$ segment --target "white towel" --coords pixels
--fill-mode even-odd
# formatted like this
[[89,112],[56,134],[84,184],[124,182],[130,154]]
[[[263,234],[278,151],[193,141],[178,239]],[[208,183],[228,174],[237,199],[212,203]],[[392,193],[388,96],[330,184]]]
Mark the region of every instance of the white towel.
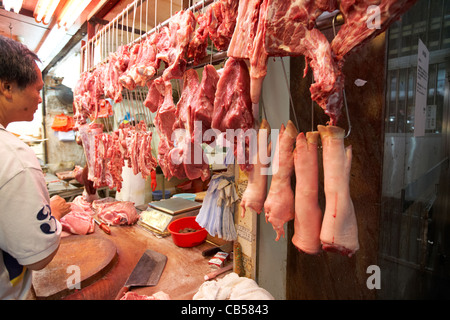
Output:
[[235,273],[233,272],[218,280],[204,282],[200,287],[197,293],[194,295],[193,300],[274,300],[274,297],[266,290],[260,287],[254,280],[244,277],[240,277]]

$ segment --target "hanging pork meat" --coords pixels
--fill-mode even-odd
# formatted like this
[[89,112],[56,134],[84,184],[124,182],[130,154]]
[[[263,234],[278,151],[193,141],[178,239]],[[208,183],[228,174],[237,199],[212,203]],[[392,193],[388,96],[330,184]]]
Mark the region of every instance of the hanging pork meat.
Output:
[[[237,59],[250,59],[250,64],[252,68],[250,71],[252,77],[250,83],[250,96],[252,103],[258,103],[259,99],[259,94],[262,83],[263,76],[254,79],[254,73],[265,75],[264,71],[266,70],[267,56],[263,50],[262,56],[258,57],[253,54],[260,53],[262,51],[253,49],[256,45],[258,49],[262,49],[262,45],[260,37],[262,33],[258,33],[259,37],[256,39],[259,22],[260,8],[262,0],[241,0],[239,3],[238,12],[235,29],[229,45],[227,55]],[[253,70],[253,67],[261,60],[263,61],[258,63],[263,65],[262,70]]]
[[227,132],[228,135],[227,129],[232,129],[234,136],[227,136],[229,143],[233,146],[235,155],[242,170],[251,170],[252,166],[249,163],[248,141],[245,136],[248,129],[252,129],[254,124],[252,105],[250,97],[250,78],[248,68],[245,62],[240,59],[229,58],[226,62],[217,85],[217,89],[214,102],[214,108],[211,127],[217,129],[221,132]]
[[128,66],[126,71],[119,77],[121,86],[133,91],[137,86],[145,86],[149,80],[155,76],[160,65],[160,60],[156,58],[159,42],[161,37],[160,33],[156,32],[152,34],[139,44],[135,44],[132,48]]
[[272,166],[278,166],[278,170],[274,169],[274,171],[267,199],[265,200],[264,207],[266,222],[271,223],[273,228],[276,232],[276,242],[283,236],[284,238],[284,224],[293,219],[295,215],[294,194],[291,185],[291,177],[294,171],[294,159],[293,150],[298,132],[293,122],[289,120],[286,126],[282,125],[278,138]]
[[191,180],[200,178],[205,182],[210,176],[209,164],[206,162],[204,152],[202,148],[203,135],[207,130],[211,129],[212,117],[217,86],[219,80],[219,76],[215,68],[211,65],[206,65],[203,70],[202,75],[202,79],[193,95],[188,113],[187,122],[185,126],[188,130],[188,134],[186,138],[186,158],[191,162],[185,161],[184,166],[187,178]]
[[321,229],[320,238],[322,244],[322,248],[326,251],[338,252],[344,255],[352,256],[359,248],[357,222],[352,200],[350,194],[350,175],[352,156],[352,146],[344,147],[344,129],[334,126],[323,126],[319,125],[318,128],[322,142],[323,152],[324,186],[326,206]]
[[193,69],[189,69],[184,73],[183,80],[183,87],[181,96],[176,106],[175,121],[173,125],[173,129],[175,136],[171,137],[174,139],[174,148],[169,152],[170,166],[170,170],[172,171],[172,175],[182,179],[186,178],[185,164],[189,155],[188,151],[188,147],[190,144],[190,120],[189,122],[191,107],[191,102],[194,98],[194,94],[197,90],[199,85],[199,78],[197,72]]
[[[325,1],[307,0],[267,0],[267,16],[263,23],[264,43],[264,48],[269,56],[305,56],[306,61],[306,65],[304,74],[306,74],[308,63],[312,70],[315,82],[311,86],[310,90],[313,98],[325,111],[330,102],[341,101],[343,83],[341,80],[341,74],[332,54],[330,43],[326,38],[318,29],[314,28],[316,19],[325,11],[334,11],[337,7],[337,2],[334,0]],[[261,69],[265,66],[261,63],[259,69]]]
[[417,2],[416,0],[341,0],[339,8],[344,17],[345,21],[344,25],[340,29],[331,43],[332,50],[334,54],[339,61],[343,60],[348,53],[355,48],[363,45],[378,35],[387,30],[390,25],[397,20]]
[[[336,125],[341,113],[343,102],[343,98],[342,91],[344,87],[344,76],[342,72],[346,56],[354,49],[360,47],[384,31],[405,12],[410,9],[417,0],[353,0],[340,1],[340,10],[344,17],[345,21],[334,38],[331,43],[331,47],[339,72],[340,78],[334,90],[334,96],[329,98],[326,107],[326,112],[330,117],[330,125]],[[319,97],[321,93],[316,93]],[[312,93],[314,88],[311,88]]]
[[[258,140],[257,151],[252,156],[253,169],[248,172],[248,184],[242,196],[240,205],[242,209],[242,216],[244,217],[247,210],[260,214],[262,212],[267,194],[267,180],[269,173],[266,171],[271,163],[264,163],[261,156],[265,156],[266,159],[270,157],[271,149],[271,144],[268,145],[268,138],[270,134],[270,126],[267,120],[263,119],[258,132]],[[267,153],[263,154],[265,150]]]
[[300,251],[310,254],[315,254],[319,253],[321,248],[320,237],[320,233],[322,221],[322,211],[319,206],[318,201],[319,172],[318,171],[318,146],[319,134],[316,130],[315,132],[307,132],[305,137],[304,132],[299,133],[296,139],[296,147],[294,151],[294,162],[296,179],[295,198],[295,209],[294,232],[292,242]]
[[211,10],[207,9],[206,12],[198,14],[196,18],[197,25],[197,29],[195,31],[191,41],[189,44],[187,54],[187,58],[193,60],[194,65],[198,65],[203,58],[207,56],[208,36],[208,27],[211,22]]
[[161,92],[164,97],[163,102],[158,108],[154,121],[155,126],[159,135],[158,156],[158,162],[165,176],[169,181],[173,176],[170,169],[170,161],[169,152],[173,149],[174,145],[172,138],[173,126],[176,120],[176,108],[173,101],[171,81],[164,81],[160,88],[165,91]]
[[187,50],[195,29],[195,24],[196,22],[195,17],[190,10],[181,10],[171,17],[169,23],[169,27],[165,27],[160,31],[164,33],[163,37],[169,36],[168,41],[160,42],[156,58],[166,62],[166,67],[162,76],[164,80],[177,79],[181,79],[186,69],[187,62],[186,59]]
[[124,46],[120,46],[116,52],[111,52],[109,55],[109,60],[107,70],[105,74],[105,80],[104,92],[106,97],[112,99],[117,103],[122,101],[122,91],[123,87],[119,80],[123,73],[127,70],[130,57],[129,52],[129,46],[125,45]]
[[214,45],[218,50],[224,51],[228,49],[230,41],[231,41],[235,28],[238,11],[239,0],[221,0],[216,2],[215,2],[209,6],[208,11],[210,11],[211,16],[210,17],[211,20],[208,26],[208,34]]

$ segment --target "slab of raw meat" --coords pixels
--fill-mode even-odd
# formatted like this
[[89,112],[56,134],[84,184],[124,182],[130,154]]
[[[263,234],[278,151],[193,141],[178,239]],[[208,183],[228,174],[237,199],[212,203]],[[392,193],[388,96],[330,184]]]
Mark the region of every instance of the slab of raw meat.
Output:
[[158,109],[154,119],[154,123],[160,138],[158,149],[158,157],[157,159],[165,177],[170,180],[173,176],[170,170],[170,161],[169,152],[174,148],[174,142],[172,138],[173,126],[176,120],[176,108],[173,101],[171,81],[164,81],[164,100],[162,105]]
[[[342,91],[344,87],[344,77],[341,70],[343,69],[345,57],[354,49],[363,45],[385,30],[414,4],[417,0],[351,0],[340,1],[340,11],[344,15],[345,23],[341,27],[331,43],[331,48],[336,60],[339,71],[340,78],[336,83],[335,93],[329,97],[325,112],[330,116],[330,125],[336,125],[341,113],[343,102],[343,98]],[[379,21],[374,19],[373,10],[369,10],[369,6],[375,6],[380,12]],[[320,92],[321,88],[317,88],[314,94],[318,96],[323,96]],[[374,23],[379,23],[379,27],[374,25]]]
[[150,296],[146,295],[141,295],[136,293],[132,291],[128,291],[128,292],[124,294],[124,296],[119,300],[171,300],[170,296],[162,291],[157,292]]
[[199,78],[197,72],[193,69],[188,69],[183,76],[183,88],[181,96],[177,104],[175,116],[175,121],[173,125],[173,129],[175,133],[174,147],[169,153],[169,167],[172,175],[181,179],[186,178],[186,171],[185,169],[186,161],[190,161],[185,158],[191,154],[188,154],[188,147],[190,143],[190,134],[191,130],[190,125],[190,121],[191,103],[199,85]]
[[[338,117],[336,113],[342,105],[343,77],[333,56],[330,43],[320,31],[314,28],[315,22],[318,16],[325,11],[334,11],[337,7],[336,1],[330,0],[325,1],[297,0],[268,0],[267,16],[264,28],[265,50],[269,56],[305,56],[306,66],[310,65],[314,76],[314,83],[310,86],[311,98],[315,101],[330,115],[332,123],[336,122]],[[338,110],[335,106],[339,106]]]
[[216,48],[223,51],[227,50],[235,29],[238,12],[239,0],[221,0],[216,2],[215,2],[208,7],[208,11],[210,12],[210,22],[208,26],[208,30],[209,36],[213,43]]
[[206,65],[203,70],[202,75],[202,79],[192,101],[191,107],[189,128],[194,129],[190,131],[193,140],[196,134],[195,131],[194,121],[202,121],[202,132],[197,133],[202,138],[205,131],[211,128],[212,118],[217,87],[219,79],[219,75],[213,65]]
[[112,99],[117,103],[122,101],[122,85],[119,81],[120,76],[127,70],[130,57],[129,46],[125,45],[124,46],[120,46],[116,52],[111,52],[109,55],[109,59],[107,71],[105,74],[105,86],[104,88],[105,96]]
[[125,88],[129,90],[134,90],[137,85],[133,78],[133,74],[136,62],[138,59],[141,47],[141,43],[136,43],[130,47],[129,52],[130,52],[128,66],[127,65],[127,70],[119,77],[119,81],[121,85]]
[[83,211],[92,216],[94,213],[91,206],[91,203],[86,200],[84,196],[76,196],[72,202],[72,203],[77,205],[83,209]]
[[267,181],[268,173],[262,171],[264,168],[268,168],[270,164],[261,163],[261,156],[266,151],[265,157],[270,157],[271,149],[268,145],[268,138],[270,134],[270,124],[263,118],[258,133],[258,151],[253,155],[253,159],[252,163],[254,163],[252,170],[248,172],[248,183],[241,200],[242,215],[243,217],[248,209],[250,213],[255,212],[259,214],[261,213],[264,206],[264,201],[266,200],[267,192]]
[[227,55],[231,57],[250,60],[250,77],[251,75],[250,87],[251,99],[252,103],[258,103],[263,80],[267,72],[267,55],[263,45],[264,38],[263,29],[264,25],[263,22],[266,14],[267,0],[239,0],[238,14],[235,29],[228,50]]
[[[189,160],[184,162],[184,169],[187,177],[191,180],[200,178],[204,181],[210,177],[209,165],[205,160],[204,152],[202,148],[203,134],[206,130],[211,129],[212,115],[214,108],[214,102],[217,85],[220,76],[212,65],[206,65],[203,70],[201,82],[198,85],[198,77],[196,81],[196,88],[191,100],[187,114],[184,118],[186,122],[184,126],[187,130],[187,134],[185,138],[185,159]],[[197,124],[201,123],[201,131]]]
[[294,161],[293,150],[298,132],[293,123],[289,120],[286,128],[282,124],[279,135],[273,159],[273,165],[278,165],[278,169],[273,174],[269,192],[264,204],[264,208],[266,221],[271,223],[273,228],[276,232],[276,242],[283,236],[284,238],[284,224],[294,218],[295,214],[294,194],[291,185],[291,177],[294,171]]
[[106,224],[111,225],[131,225],[137,222],[139,216],[133,202],[127,201],[113,201],[115,202],[96,203],[98,217],[103,220]]
[[326,206],[320,234],[320,239],[322,243],[322,248],[326,251],[338,252],[344,255],[351,256],[359,249],[357,220],[350,194],[350,175],[352,155],[352,146],[344,147],[344,129],[334,126],[323,126],[319,125],[318,128],[322,142],[323,152],[324,183],[324,187],[326,202]]
[[229,58],[226,62],[217,85],[217,89],[214,104],[214,111],[212,119],[212,128],[218,129],[224,133],[227,129],[247,129],[252,128],[254,123],[252,111],[252,104],[250,98],[250,80],[248,68],[244,61],[239,59]]
[[79,132],[88,168],[88,180],[93,181],[95,177],[94,170],[96,158],[95,149],[95,137],[103,133],[103,124],[91,123],[90,124],[86,124],[79,127]]
[[144,104],[151,112],[155,112],[159,109],[157,108],[162,105],[164,101],[165,85],[165,81],[160,77],[155,79],[148,82],[147,85],[149,89],[146,98],[144,102]]
[[245,59],[250,58],[249,53],[254,44],[254,40],[256,35],[259,15],[259,11],[262,0],[239,0],[238,12],[234,32],[231,40],[229,44],[227,56],[231,57]]
[[193,60],[194,65],[197,65],[203,58],[207,56],[208,36],[208,27],[211,22],[211,11],[208,7],[208,10],[204,13],[199,13],[196,18],[197,24],[197,28],[195,31],[191,41],[189,44],[187,54],[187,58]]
[[225,133],[229,129],[233,129],[233,136],[228,136],[228,132],[226,138],[230,144],[234,146],[234,153],[237,158],[237,162],[240,166],[242,170],[250,171],[252,166],[249,162],[249,144],[245,136],[248,129],[252,129],[254,124],[252,104],[250,97],[250,78],[248,68],[245,62],[240,59],[229,58],[225,64],[217,85],[217,89],[214,104],[214,109],[211,127]]
[[318,201],[318,144],[319,134],[316,130],[315,132],[307,132],[306,135],[302,132],[297,136],[296,143],[296,147],[294,151],[294,162],[296,179],[295,198],[295,213],[293,243],[299,250],[309,254],[315,254],[319,253],[321,248],[320,237],[320,233],[322,221],[322,211],[319,206]]
[[71,208],[71,212],[70,212],[60,219],[63,230],[69,232],[73,234],[85,235],[94,232],[95,227],[93,219],[89,211],[87,211],[82,207],[72,202],[70,204]]
[[158,45],[158,52],[156,58],[166,62],[166,68],[164,71],[162,76],[164,80],[177,79],[181,79],[186,69],[186,55],[195,27],[196,20],[194,14],[189,10],[185,11],[181,10],[171,17],[168,29],[167,27],[163,28],[164,32],[169,34],[169,41],[165,42],[165,46]]
[[267,73],[267,69],[268,55],[264,47],[265,28],[265,24],[267,15],[268,0],[263,0],[260,6],[259,15],[256,33],[253,45],[249,50],[249,54],[250,66],[251,88],[250,90],[252,103],[256,104],[259,103],[259,100],[262,87],[263,81]]
[[[340,0],[340,10],[344,17],[345,21],[332,41],[331,45],[332,49],[338,60],[343,59],[350,51],[359,46],[363,45],[384,31],[403,14],[415,4],[418,0]],[[369,10],[370,6],[374,6],[380,11],[379,20],[374,18],[376,17],[374,10]]]

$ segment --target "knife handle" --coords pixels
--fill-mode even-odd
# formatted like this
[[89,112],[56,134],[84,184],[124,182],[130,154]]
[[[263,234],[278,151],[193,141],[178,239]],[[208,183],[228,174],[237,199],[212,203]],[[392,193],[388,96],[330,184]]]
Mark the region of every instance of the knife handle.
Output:
[[122,287],[120,291],[118,293],[115,298],[115,300],[120,300],[124,295],[124,294],[128,292],[130,288],[127,286],[123,286],[125,287]]
[[108,226],[103,223],[100,223],[99,228],[103,230],[106,234],[110,235],[111,233],[111,232]]

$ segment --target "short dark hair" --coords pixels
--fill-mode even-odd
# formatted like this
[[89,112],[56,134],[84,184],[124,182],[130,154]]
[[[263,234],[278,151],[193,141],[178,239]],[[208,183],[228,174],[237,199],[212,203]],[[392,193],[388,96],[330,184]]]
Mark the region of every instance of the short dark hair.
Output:
[[40,61],[37,55],[21,43],[7,37],[0,35],[0,80],[14,82],[22,89],[33,83],[38,79],[35,71],[35,61]]

